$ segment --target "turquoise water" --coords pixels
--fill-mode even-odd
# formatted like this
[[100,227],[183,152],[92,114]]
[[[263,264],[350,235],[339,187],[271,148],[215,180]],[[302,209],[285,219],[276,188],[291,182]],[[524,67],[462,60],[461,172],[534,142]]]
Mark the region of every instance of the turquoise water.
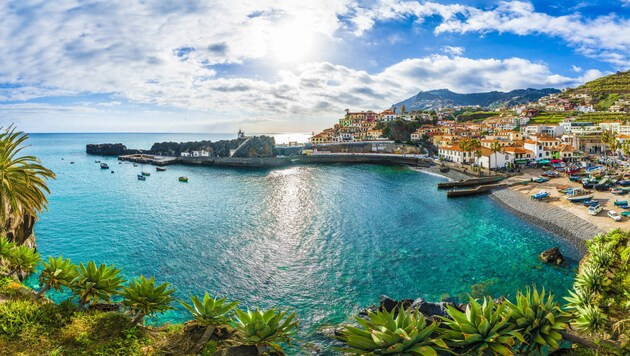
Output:
[[[274,170],[241,170],[178,166],[170,166],[166,172],[155,172],[155,168],[118,164],[117,159],[89,156],[84,153],[86,143],[123,142],[130,147],[149,148],[152,142],[229,138],[233,135],[35,134],[31,136],[29,152],[39,156],[45,165],[57,172],[57,180],[52,181],[49,211],[42,215],[36,226],[39,251],[44,255],[64,255],[76,262],[92,260],[116,264],[129,278],[141,274],[173,283],[180,298],[208,291],[213,294],[243,301],[244,305],[267,307],[278,305],[296,309],[301,321],[302,337],[317,344],[324,342],[315,330],[324,325],[341,322],[363,307],[378,302],[379,295],[386,294],[395,298],[423,298],[436,301],[445,295],[464,300],[471,291],[490,293],[495,296],[512,295],[516,289],[533,284],[542,285],[562,295],[569,286],[579,253],[556,237],[514,216],[486,197],[447,200],[444,192],[436,190],[436,184],[444,179],[401,167],[357,166],[336,165],[299,167]],[[571,268],[548,267],[537,260],[537,253],[557,244],[570,260]],[[163,316],[158,321],[181,321],[188,317],[180,308]],[[142,170],[152,171],[146,182],[138,181],[135,176]],[[96,159],[108,162],[115,173],[99,169]],[[190,178],[188,185],[177,181],[182,174]]]

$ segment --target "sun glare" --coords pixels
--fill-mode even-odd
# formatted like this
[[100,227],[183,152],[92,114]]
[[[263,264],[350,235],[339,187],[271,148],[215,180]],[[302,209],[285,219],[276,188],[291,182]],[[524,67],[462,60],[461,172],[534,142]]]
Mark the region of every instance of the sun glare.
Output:
[[313,49],[313,33],[307,26],[298,22],[291,22],[279,26],[275,32],[271,42],[271,52],[276,59],[281,62],[293,62],[307,58]]

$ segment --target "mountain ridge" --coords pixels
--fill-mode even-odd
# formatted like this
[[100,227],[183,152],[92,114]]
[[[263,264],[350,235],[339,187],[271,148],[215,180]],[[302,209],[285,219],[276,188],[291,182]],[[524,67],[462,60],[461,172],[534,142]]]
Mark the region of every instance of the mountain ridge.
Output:
[[522,104],[537,100],[540,98],[551,94],[560,93],[560,90],[551,88],[537,89],[528,88],[526,89],[518,89],[507,92],[496,91],[462,94],[453,92],[448,89],[439,89],[427,91],[421,91],[417,94],[407,99],[392,105],[392,108],[399,112],[404,104],[406,111],[434,110],[444,108],[452,108],[458,106],[479,106],[483,108],[494,108]]

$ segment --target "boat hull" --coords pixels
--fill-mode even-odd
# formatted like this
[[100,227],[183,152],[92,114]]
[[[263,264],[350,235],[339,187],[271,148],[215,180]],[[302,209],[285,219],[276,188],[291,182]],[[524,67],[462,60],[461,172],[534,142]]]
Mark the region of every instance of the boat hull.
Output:
[[567,196],[566,199],[570,201],[580,201],[590,199],[592,199],[594,195],[593,193],[590,193],[588,194],[576,196]]

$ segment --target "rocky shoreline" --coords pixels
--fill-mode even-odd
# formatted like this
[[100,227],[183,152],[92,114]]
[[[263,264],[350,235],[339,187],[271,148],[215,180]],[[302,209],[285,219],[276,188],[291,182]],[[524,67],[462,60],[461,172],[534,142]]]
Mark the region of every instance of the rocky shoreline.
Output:
[[599,227],[585,220],[566,210],[550,204],[543,204],[533,201],[526,196],[511,189],[507,188],[496,190],[490,194],[490,198],[497,202],[516,215],[528,221],[565,239],[578,248],[580,252],[585,253],[586,249],[585,241],[589,240],[595,235],[603,232]]

